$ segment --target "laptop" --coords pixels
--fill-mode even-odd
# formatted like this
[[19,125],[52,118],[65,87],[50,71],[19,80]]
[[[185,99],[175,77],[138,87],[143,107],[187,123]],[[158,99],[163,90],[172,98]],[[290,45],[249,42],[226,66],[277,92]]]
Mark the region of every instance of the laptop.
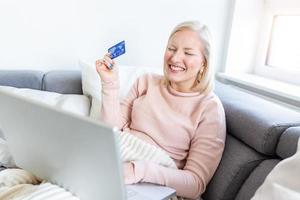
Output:
[[0,126],[6,139],[12,155],[18,167],[22,168],[32,173],[38,177],[60,186],[64,188],[77,196],[82,200],[108,199],[115,200],[123,200],[127,199],[134,200],[153,200],[168,199],[176,194],[175,190],[171,188],[152,184],[140,184],[124,186],[123,177],[122,163],[120,159],[119,150],[115,128],[110,127],[103,123],[92,120],[86,117],[78,116],[68,112],[31,100],[4,91],[0,91]]

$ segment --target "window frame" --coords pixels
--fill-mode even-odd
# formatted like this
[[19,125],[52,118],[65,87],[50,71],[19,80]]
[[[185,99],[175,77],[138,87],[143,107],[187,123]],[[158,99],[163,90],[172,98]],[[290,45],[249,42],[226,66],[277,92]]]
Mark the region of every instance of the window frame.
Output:
[[299,2],[290,3],[290,4],[284,1],[280,3],[280,1],[274,1],[270,0],[266,2],[263,18],[261,24],[261,31],[260,31],[257,45],[257,49],[255,57],[254,74],[268,78],[285,82],[297,85],[300,85],[300,70],[298,69],[288,68],[290,69],[286,70],[282,67],[276,67],[267,65],[268,52],[270,45],[272,35],[272,31],[273,19],[275,16],[288,15],[300,15],[300,10],[299,6],[295,6],[295,4],[300,4]]

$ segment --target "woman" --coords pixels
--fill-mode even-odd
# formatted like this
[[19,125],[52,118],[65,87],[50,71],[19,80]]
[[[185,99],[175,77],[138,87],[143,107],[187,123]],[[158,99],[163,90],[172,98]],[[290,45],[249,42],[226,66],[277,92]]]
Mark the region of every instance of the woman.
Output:
[[122,130],[164,150],[175,162],[178,169],[173,169],[145,161],[136,161],[124,163],[125,184],[129,184],[141,182],[146,182],[169,186],[176,189],[177,195],[188,198],[198,198],[205,190],[207,184],[213,175],[220,161],[224,147],[225,137],[225,119],[223,107],[217,96],[212,92],[213,86],[213,71],[211,63],[211,48],[208,30],[206,26],[194,21],[182,22],[174,28],[169,38],[164,57],[164,76],[154,75],[144,75],[136,81],[128,95],[121,103],[118,99],[119,85],[117,66],[107,53],[102,60],[96,60],[96,67],[102,81],[102,108],[101,112],[102,120],[112,125],[117,126]]

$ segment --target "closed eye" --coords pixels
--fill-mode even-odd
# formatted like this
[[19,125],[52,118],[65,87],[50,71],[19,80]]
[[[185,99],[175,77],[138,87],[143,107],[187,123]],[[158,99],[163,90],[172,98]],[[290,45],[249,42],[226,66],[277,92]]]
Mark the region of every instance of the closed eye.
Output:
[[169,46],[168,50],[170,51],[174,51],[173,52],[177,50],[174,48],[170,48]]
[[186,55],[191,56],[195,55],[195,54],[187,52],[185,52]]

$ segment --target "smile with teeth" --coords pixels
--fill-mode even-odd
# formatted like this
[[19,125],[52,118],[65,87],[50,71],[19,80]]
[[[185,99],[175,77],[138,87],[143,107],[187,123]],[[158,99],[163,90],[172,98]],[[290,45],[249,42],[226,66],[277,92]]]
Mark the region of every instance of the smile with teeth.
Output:
[[169,68],[173,71],[177,71],[175,72],[180,71],[185,71],[185,68],[181,66],[177,65],[171,65],[173,64],[169,65]]

